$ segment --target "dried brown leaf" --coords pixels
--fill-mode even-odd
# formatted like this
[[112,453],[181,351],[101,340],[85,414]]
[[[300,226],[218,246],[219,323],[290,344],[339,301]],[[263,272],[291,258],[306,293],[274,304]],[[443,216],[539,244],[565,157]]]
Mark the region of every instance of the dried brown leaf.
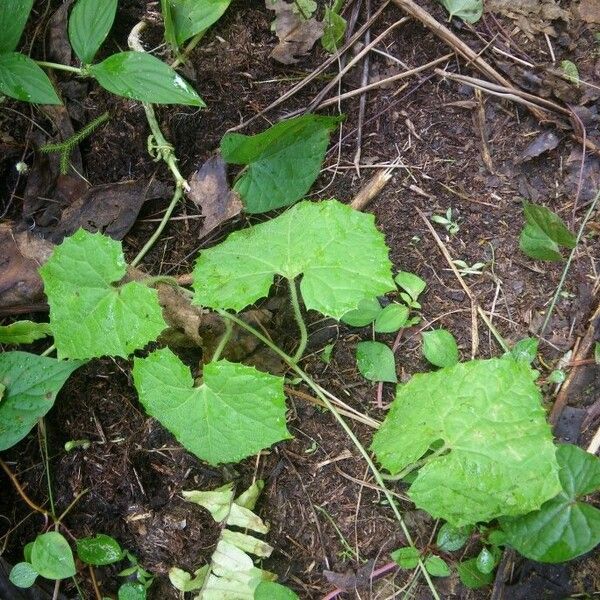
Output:
[[220,225],[229,219],[239,215],[243,209],[243,205],[237,193],[231,190],[227,182],[226,165],[221,156],[217,155],[208,159],[199,170],[194,173],[190,180],[190,189],[188,196],[201,210],[205,218],[199,236],[203,238]]
[[49,257],[53,249],[53,244],[26,231],[17,232],[12,223],[0,224],[0,308],[4,313],[14,309],[19,313],[19,308],[33,306],[44,302],[43,284],[37,270]]
[[265,0],[266,8],[275,11],[275,19],[272,26],[279,40],[278,44],[271,53],[271,57],[284,64],[293,64],[298,62],[300,58],[308,53],[316,42],[321,38],[324,32],[324,24],[314,18],[306,19],[294,11],[294,5],[283,0]]
[[557,34],[551,22],[559,19],[568,22],[570,18],[570,12],[560,7],[559,3],[555,0],[486,0],[486,11],[501,14],[515,20],[518,27],[526,34],[530,37],[540,33],[544,33],[555,36]]
[[587,23],[594,24],[600,24],[600,0],[581,0],[578,8],[579,16],[581,19]]

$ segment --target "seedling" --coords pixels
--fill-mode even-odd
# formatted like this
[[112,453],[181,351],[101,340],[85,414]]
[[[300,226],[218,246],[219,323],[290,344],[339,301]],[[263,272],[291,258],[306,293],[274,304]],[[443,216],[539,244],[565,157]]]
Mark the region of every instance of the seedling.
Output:
[[430,220],[435,223],[443,225],[448,233],[451,235],[455,235],[460,230],[457,220],[454,219],[452,213],[452,209],[448,208],[445,214],[445,216],[441,215],[433,215]]
[[474,275],[481,275],[483,271],[487,264],[482,262],[477,262],[470,266],[466,262],[462,260],[458,259],[452,261],[457,268],[458,272],[463,276]]

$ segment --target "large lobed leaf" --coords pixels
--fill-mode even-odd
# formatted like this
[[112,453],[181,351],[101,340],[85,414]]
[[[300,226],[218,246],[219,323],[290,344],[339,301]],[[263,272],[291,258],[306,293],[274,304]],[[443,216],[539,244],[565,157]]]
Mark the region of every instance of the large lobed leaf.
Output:
[[195,388],[190,371],[168,348],[154,352],[144,359],[135,358],[133,372],[134,381],[141,402],[150,415],[154,417],[177,438],[186,449],[210,464],[236,462],[280,441],[291,437],[286,427],[283,379],[257,370],[251,367],[222,360],[204,365],[204,383]]
[[406,384],[401,386],[383,425],[374,438],[372,447],[382,465],[392,474],[397,474],[423,457],[434,443],[442,441],[448,453],[435,455],[421,468],[408,494],[416,505],[456,526],[485,522],[502,515],[520,515],[537,509],[560,490],[556,457],[550,429],[540,402],[541,398],[530,366],[508,357],[502,359],[476,360],[442,369],[434,373],[417,374]]
[[241,196],[247,212],[259,213],[290,205],[304,197],[318,176],[329,141],[330,132],[334,130],[340,121],[338,117],[319,116],[310,114],[283,121],[256,135],[250,136],[234,133],[225,134],[221,142],[221,152],[224,160],[229,163],[247,165],[247,169],[236,182],[234,188]]
[[538,562],[558,563],[570,560],[591,550],[600,543],[600,509],[578,500],[584,496],[600,489],[600,459],[573,445],[560,445],[557,451],[557,457],[560,468],[559,474],[562,490],[556,497],[543,504],[540,510],[518,517],[500,519],[500,523],[509,544],[518,550],[520,554]]
[[222,243],[201,253],[194,270],[195,303],[214,308],[240,310],[268,294],[276,274],[292,279],[303,273],[300,289],[306,307],[338,319],[351,310],[355,309],[365,297],[375,297],[394,289],[388,252],[383,236],[374,225],[374,216],[359,212],[334,200],[315,203],[306,201],[299,203],[275,219],[232,234]]
[[50,308],[50,321],[59,357],[78,358],[82,359],[103,356],[126,356],[156,339],[166,326],[158,300],[157,292],[138,282],[131,282],[121,285],[117,283],[126,275],[126,264],[120,243],[99,233],[93,234],[81,229],[55,248],[51,257],[40,270]]
[[74,370],[83,364],[78,361],[63,361],[18,351],[0,353],[0,389],[4,387],[4,394],[0,396],[0,451],[9,448],[24,438],[36,424],[53,406],[57,393]]

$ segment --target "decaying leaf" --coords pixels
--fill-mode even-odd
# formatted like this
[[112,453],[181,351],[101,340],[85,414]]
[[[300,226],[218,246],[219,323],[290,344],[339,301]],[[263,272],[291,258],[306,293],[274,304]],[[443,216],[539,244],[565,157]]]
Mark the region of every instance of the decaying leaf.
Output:
[[600,24],[600,0],[582,0],[579,4],[578,10],[580,18],[587,23],[594,24]]
[[556,32],[551,22],[559,19],[568,22],[570,18],[570,12],[562,8],[556,0],[487,0],[485,5],[486,11],[501,14],[515,20],[518,27],[529,37],[533,37],[537,34],[542,33],[555,36]]
[[53,244],[34,235],[27,231],[17,232],[10,223],[0,224],[0,309],[7,309],[2,312],[10,312],[14,308],[16,312],[20,312],[19,307],[31,310],[32,306],[44,303],[43,284],[37,269],[48,259],[53,249]]
[[306,19],[295,10],[295,5],[281,0],[265,0],[266,8],[275,11],[275,18],[272,27],[279,39],[279,43],[271,53],[271,57],[284,64],[294,64],[303,56],[308,53],[313,46],[323,35],[325,28],[324,24],[318,21],[313,17]]
[[239,215],[243,208],[239,195],[230,188],[227,180],[226,165],[221,156],[217,155],[210,158],[204,163],[200,169],[193,174],[190,180],[190,189],[188,196],[202,211],[203,216],[205,217],[199,237],[204,238],[217,227],[229,219]]
[[[146,200],[156,198],[167,197],[170,193],[167,185],[154,181],[141,180],[134,182],[129,182],[101,185],[85,190],[81,190],[81,186],[77,186],[75,193],[68,203],[63,203],[65,207],[60,217],[60,222],[56,226],[46,228],[47,237],[55,243],[59,243],[67,236],[82,228],[93,233],[100,232],[116,240],[122,240],[135,222],[141,208]],[[57,192],[64,198],[63,190],[70,188],[65,176],[61,176]]]

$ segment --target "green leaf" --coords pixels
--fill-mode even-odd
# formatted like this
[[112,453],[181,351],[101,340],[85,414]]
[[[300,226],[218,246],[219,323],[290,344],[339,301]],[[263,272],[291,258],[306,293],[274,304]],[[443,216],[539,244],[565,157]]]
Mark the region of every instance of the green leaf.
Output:
[[98,534],[93,537],[79,539],[76,543],[78,556],[84,563],[95,566],[102,566],[112,564],[122,560],[124,553],[118,542],[110,536],[103,534]]
[[376,318],[374,326],[375,333],[390,333],[395,332],[405,326],[408,320],[409,310],[407,306],[401,304],[393,303],[385,307]]
[[118,594],[118,600],[146,600],[147,597],[146,590],[143,584],[139,583],[132,582],[128,582],[123,584],[119,587]]
[[210,565],[208,564],[194,571],[194,576],[179,568],[175,567],[171,568],[168,573],[169,580],[174,587],[180,591],[185,592],[193,592],[202,588],[209,572]]
[[491,584],[494,580],[494,576],[493,572],[487,573],[482,573],[477,567],[477,559],[470,559],[458,564],[458,572],[461,582],[467,587],[471,589],[477,589]]
[[255,590],[254,596],[254,600],[298,600],[299,596],[295,592],[284,586],[275,582],[269,581],[261,581]]
[[573,445],[560,445],[557,451],[558,464],[561,468],[559,474],[562,491],[555,497],[544,504],[540,509],[520,517],[500,519],[500,523],[508,543],[524,556],[539,562],[555,563],[568,561],[591,550],[600,543],[600,510],[589,504],[579,501],[582,496],[592,493],[600,489],[600,459]]
[[90,64],[93,60],[96,53],[106,38],[114,22],[118,0],[78,0],[71,11],[68,26],[69,41],[75,53],[84,65]]
[[436,540],[436,544],[440,550],[447,552],[455,551],[458,550],[464,546],[468,540],[472,532],[472,527],[454,527],[448,523],[444,523],[439,530]]
[[33,540],[32,542],[29,542],[24,546],[23,551],[25,561],[30,563],[31,561],[31,552],[34,544]]
[[10,582],[17,587],[22,588],[28,588],[32,586],[39,574],[35,570],[29,562],[19,562],[11,570],[9,576]]
[[549,238],[542,230],[535,226],[527,224],[524,228],[521,233],[519,240],[519,247],[523,253],[532,258],[537,260],[554,261],[559,261],[563,259],[558,245]]
[[548,377],[548,382],[553,383],[562,383],[564,382],[566,378],[566,374],[563,370],[559,369],[556,369],[552,371]]
[[439,329],[422,333],[423,341],[423,353],[426,359],[435,366],[442,367],[449,367],[457,363],[459,359],[459,353],[457,344],[453,335],[445,329]]
[[236,182],[233,189],[241,195],[247,213],[259,213],[290,205],[304,197],[319,174],[329,141],[330,132],[336,129],[341,118],[313,115],[309,114],[280,122],[259,134],[250,136],[234,133],[225,134],[221,142],[221,152],[224,160],[228,163],[249,165]]
[[280,441],[291,437],[286,427],[283,379],[241,364],[236,364],[223,360],[205,365],[203,375],[204,384],[196,388],[189,370],[168,348],[151,353],[147,358],[134,360],[133,377],[140,400],[150,415],[154,417],[176,437],[186,449],[210,464],[236,462]]
[[568,229],[560,217],[545,207],[524,201],[524,214],[527,224],[521,233],[519,244],[521,250],[529,257],[540,260],[557,261],[562,259],[559,248],[560,245],[570,249],[575,248],[576,238]]
[[45,337],[51,335],[51,330],[48,323],[38,323],[31,321],[18,321],[6,326],[0,326],[0,343],[7,344],[28,344],[34,341]]
[[540,229],[553,241],[559,245],[571,249],[575,247],[576,243],[576,238],[574,234],[570,232],[563,220],[554,213],[542,205],[538,205],[524,201],[524,215],[527,223]]
[[424,560],[424,565],[428,573],[433,576],[438,577],[448,577],[451,573],[450,569],[445,561],[441,558],[437,556],[431,555]]
[[31,10],[33,4],[33,0],[3,0],[0,3],[0,54],[14,51],[17,47]]
[[62,104],[46,74],[32,59],[21,53],[10,53],[0,54],[0,92],[12,98],[27,102],[39,104]]
[[449,19],[455,17],[459,18],[468,23],[476,23],[481,17],[483,13],[483,0],[439,0],[442,5],[446,8],[449,14]]
[[541,401],[541,394],[534,382],[534,373],[527,364],[504,358],[461,363],[430,373],[418,374],[397,390],[397,395],[383,424],[374,437],[372,448],[381,464],[392,474],[397,474],[423,457],[432,446],[443,444],[425,463],[408,492],[414,503],[435,517],[444,519],[455,527],[489,521],[502,515],[519,515],[535,510],[559,492],[558,467],[551,433]]
[[399,287],[407,292],[413,301],[417,301],[419,296],[426,289],[426,282],[415,274],[408,272],[401,271],[395,276],[395,281]]
[[[165,34],[164,34],[166,42],[172,46],[172,48],[177,49],[178,45],[176,37],[175,28],[172,11],[172,4],[171,0],[160,0],[161,10],[163,17]],[[190,574],[186,573],[187,576],[191,578]]]
[[43,577],[54,580],[66,579],[75,575],[76,571],[73,555],[70,547],[66,539],[58,532],[52,531],[38,536],[34,542],[31,553],[31,561],[33,569]]
[[495,567],[496,563],[495,559],[493,555],[488,549],[484,547],[476,558],[476,565],[478,570],[482,573],[487,574],[492,573]]
[[507,355],[518,361],[522,361],[528,364],[532,364],[537,355],[539,343],[537,339],[529,337],[518,341]]
[[231,3],[231,0],[164,0],[169,6],[169,10],[174,32],[176,46],[180,46],[187,40],[197,34],[206,30],[219,20]]
[[600,342],[595,342],[594,349],[594,360],[596,364],[600,364]]
[[403,547],[392,552],[391,555],[392,560],[398,564],[402,569],[413,569],[419,564],[420,552],[415,547]]
[[37,423],[53,406],[56,395],[73,371],[83,364],[78,361],[60,361],[23,352],[15,351],[0,354],[0,382],[6,389],[0,404],[0,451],[11,447],[24,438]]
[[191,86],[172,68],[155,57],[146,53],[141,52],[127,51],[112,55],[99,64],[91,65],[89,71],[102,87],[114,94],[128,98],[150,103],[163,104],[178,104],[205,107],[205,103]]
[[393,288],[388,250],[382,235],[375,226],[373,216],[353,210],[348,206],[333,200],[316,203],[302,202],[272,220],[232,234],[218,246],[202,251],[194,270],[194,303],[214,308],[240,310],[268,295],[275,273],[292,280],[303,273],[300,289],[306,308],[317,310],[323,314],[338,319],[357,307],[364,298],[377,296]]
[[156,339],[166,326],[156,291],[138,282],[117,284],[126,274],[126,264],[120,243],[99,233],[93,234],[81,229],[55,248],[51,257],[40,270],[50,308],[50,324],[54,335],[59,357],[88,358],[103,356],[126,356]]
[[325,28],[321,40],[322,47],[328,52],[335,53],[340,46],[340,42],[343,38],[347,27],[347,22],[343,17],[329,7],[326,7],[323,22]]
[[394,354],[390,348],[382,343],[374,341],[367,341],[358,343],[356,354],[358,370],[367,380],[374,381],[391,382],[396,383],[397,379]]
[[374,298],[367,298],[360,301],[357,308],[346,313],[342,316],[340,320],[348,325],[355,327],[363,327],[372,323],[382,311],[382,308],[377,298],[373,297]]
[[580,78],[578,69],[576,64],[569,60],[563,60],[560,64],[561,68],[568,79],[574,84],[578,87],[580,86]]

